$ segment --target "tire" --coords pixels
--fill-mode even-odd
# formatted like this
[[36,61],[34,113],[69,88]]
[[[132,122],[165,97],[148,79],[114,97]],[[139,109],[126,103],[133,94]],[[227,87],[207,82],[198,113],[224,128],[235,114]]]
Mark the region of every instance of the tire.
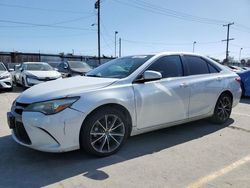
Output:
[[26,89],[25,82],[24,78],[22,78],[22,87]]
[[95,155],[101,157],[109,156],[115,153],[120,149],[127,139],[129,134],[129,124],[124,114],[120,111],[115,108],[103,108],[92,113],[84,122],[81,129],[80,136],[80,145],[87,153]]
[[213,116],[211,117],[211,121],[217,124],[222,124],[226,122],[229,118],[231,114],[232,108],[232,99],[230,95],[226,93],[223,93],[218,99],[215,107]]

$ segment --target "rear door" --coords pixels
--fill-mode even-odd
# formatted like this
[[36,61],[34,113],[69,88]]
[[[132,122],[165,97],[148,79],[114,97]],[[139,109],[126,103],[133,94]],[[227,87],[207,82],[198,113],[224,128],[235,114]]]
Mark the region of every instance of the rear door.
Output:
[[219,70],[214,65],[203,58],[198,56],[188,55],[184,55],[183,58],[185,63],[185,67],[187,68],[188,75],[187,81],[191,89],[190,92],[189,117],[190,118],[203,115],[210,113],[213,109],[217,100],[218,96],[221,91],[223,87],[223,79],[220,75]]

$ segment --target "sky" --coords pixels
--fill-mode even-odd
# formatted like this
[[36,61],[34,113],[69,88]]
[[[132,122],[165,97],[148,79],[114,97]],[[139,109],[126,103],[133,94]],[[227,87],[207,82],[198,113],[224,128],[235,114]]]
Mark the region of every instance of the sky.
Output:
[[[223,27],[223,24],[234,23],[230,28],[230,38],[234,38],[229,44],[230,55],[238,61],[241,50],[241,58],[250,57],[250,0],[202,0],[105,0],[101,0],[101,53],[107,56],[114,55],[115,51],[115,31],[118,31],[117,38],[121,38],[122,42],[122,55],[143,54],[160,52],[165,51],[178,51],[193,52],[193,42],[196,41],[194,48],[195,52],[217,58],[221,60],[225,58],[226,43],[221,41],[227,36],[227,27]],[[0,5],[0,51],[40,52],[43,53],[72,53],[82,55],[97,55],[97,12],[94,7],[95,0],[1,0]]]

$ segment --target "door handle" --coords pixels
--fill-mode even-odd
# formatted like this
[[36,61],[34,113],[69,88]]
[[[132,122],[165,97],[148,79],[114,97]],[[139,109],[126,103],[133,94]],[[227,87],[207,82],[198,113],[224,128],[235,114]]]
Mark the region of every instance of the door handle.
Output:
[[188,84],[186,83],[182,83],[181,82],[180,87],[188,87]]
[[217,81],[221,81],[222,79],[222,77],[217,77],[216,79]]

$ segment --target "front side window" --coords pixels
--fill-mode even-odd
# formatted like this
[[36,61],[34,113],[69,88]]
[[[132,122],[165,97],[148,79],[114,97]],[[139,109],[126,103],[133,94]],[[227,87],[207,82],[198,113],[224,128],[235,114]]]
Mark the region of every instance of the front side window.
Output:
[[186,55],[184,56],[187,62],[187,66],[189,71],[189,75],[195,75],[204,74],[208,74],[209,72],[208,66],[206,61],[199,57],[195,56],[190,56]]
[[112,78],[120,78],[118,79],[124,78],[130,75],[131,74],[138,68],[153,56],[151,55],[141,55],[139,56],[132,56],[124,57],[112,60],[94,69],[86,74],[86,76],[93,77]]
[[151,70],[156,71],[161,73],[163,78],[174,77],[178,77],[183,75],[183,71],[182,64],[180,57],[181,56],[175,55],[170,55],[172,56],[168,56],[162,57],[155,62],[151,65],[149,66],[147,70]]

